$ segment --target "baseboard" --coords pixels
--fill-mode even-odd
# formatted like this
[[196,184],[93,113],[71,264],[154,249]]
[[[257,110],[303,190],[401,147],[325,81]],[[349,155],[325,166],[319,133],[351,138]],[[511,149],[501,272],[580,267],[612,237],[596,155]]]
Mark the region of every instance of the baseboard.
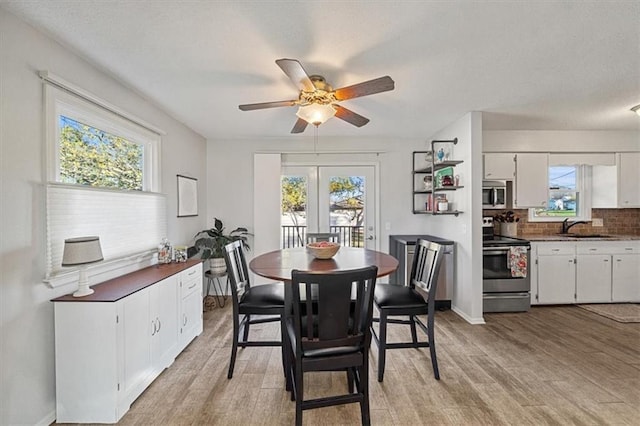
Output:
[[453,306],[452,305],[451,310],[454,312],[459,316],[469,323],[473,325],[479,325],[486,324],[483,317],[478,318],[474,318],[467,316],[464,312],[460,311],[457,307]]
[[48,414],[35,424],[35,426],[48,426],[56,422],[56,413],[54,409],[53,411]]

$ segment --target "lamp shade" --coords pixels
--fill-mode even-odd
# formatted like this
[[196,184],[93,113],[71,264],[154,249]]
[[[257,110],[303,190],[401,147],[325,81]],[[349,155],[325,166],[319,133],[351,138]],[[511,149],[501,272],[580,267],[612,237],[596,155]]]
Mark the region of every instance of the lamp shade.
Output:
[[86,237],[82,237],[65,239],[64,251],[61,266],[69,266],[82,265],[97,262],[103,260],[103,256],[99,239],[97,236],[90,236]]
[[336,109],[330,104],[321,104],[313,103],[308,105],[300,106],[296,114],[300,118],[311,124],[319,125],[325,122],[336,114]]

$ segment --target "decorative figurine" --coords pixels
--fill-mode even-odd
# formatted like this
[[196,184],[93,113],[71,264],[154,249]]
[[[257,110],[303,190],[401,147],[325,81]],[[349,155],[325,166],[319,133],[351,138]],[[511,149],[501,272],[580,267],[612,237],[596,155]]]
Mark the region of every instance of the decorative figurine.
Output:
[[437,152],[436,154],[439,162],[442,162],[445,156],[445,152],[444,152],[443,148],[440,148]]

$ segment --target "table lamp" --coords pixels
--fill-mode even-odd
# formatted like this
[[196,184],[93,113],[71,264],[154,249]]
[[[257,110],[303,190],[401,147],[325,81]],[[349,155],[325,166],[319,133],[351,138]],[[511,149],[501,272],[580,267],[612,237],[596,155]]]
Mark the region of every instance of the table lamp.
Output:
[[73,297],[82,297],[94,293],[94,290],[90,288],[86,270],[88,264],[104,260],[100,244],[99,237],[95,236],[89,236],[87,237],[81,237],[65,239],[64,251],[61,266],[79,266],[79,287],[77,291],[73,293]]

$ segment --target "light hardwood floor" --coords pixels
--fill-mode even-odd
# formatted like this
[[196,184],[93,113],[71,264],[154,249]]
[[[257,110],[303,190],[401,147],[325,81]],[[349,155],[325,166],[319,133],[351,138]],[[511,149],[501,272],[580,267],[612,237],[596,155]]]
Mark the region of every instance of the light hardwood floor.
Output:
[[[573,306],[557,307],[533,307],[529,313],[485,315],[486,325],[470,325],[451,311],[436,313],[436,341],[441,380],[433,379],[428,348],[387,351],[387,367],[383,384],[376,381],[377,346],[372,342],[370,376],[370,394],[372,425],[640,425],[640,324],[621,324]],[[140,397],[121,421],[122,425],[288,425],[294,424],[294,404],[285,390],[279,348],[248,348],[240,350],[233,379],[226,379],[231,339],[231,307],[225,306],[204,313],[204,331]],[[358,404],[306,411],[303,423],[310,425],[360,424]],[[336,373],[317,373],[306,376],[305,389],[309,396],[346,388],[345,375]],[[278,325],[269,324],[251,330],[267,339],[278,337]],[[393,325],[389,336],[408,338],[405,327]]]

